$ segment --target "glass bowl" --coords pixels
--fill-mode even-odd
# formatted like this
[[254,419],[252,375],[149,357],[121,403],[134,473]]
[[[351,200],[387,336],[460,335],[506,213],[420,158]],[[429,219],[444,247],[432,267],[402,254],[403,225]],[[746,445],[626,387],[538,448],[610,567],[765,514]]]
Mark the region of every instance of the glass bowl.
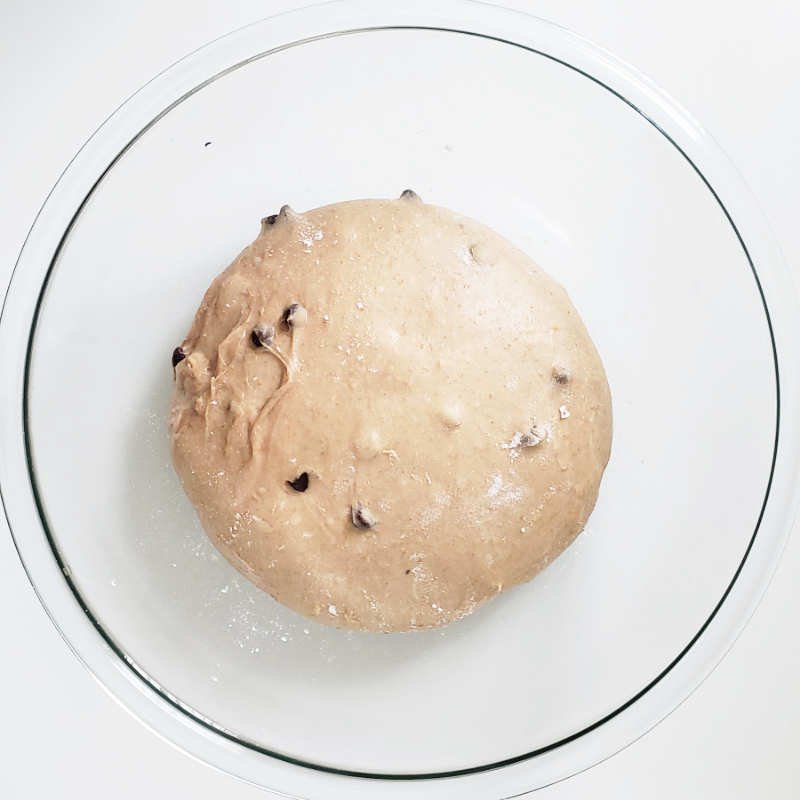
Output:
[[[112,115],[65,170],[33,225],[14,274],[1,320],[0,481],[12,533],[35,590],[65,639],[105,687],[147,725],[193,755],[255,783],[298,798],[478,798],[515,796],[584,769],[634,740],[682,701],[721,658],[751,613],[776,564],[794,515],[798,450],[797,297],[761,215],[732,167],[700,125],[636,71],[578,36],[544,21],[481,4],[449,0],[435,3],[337,2],[265,20],[211,43],[160,74]],[[172,387],[170,359],[212,277],[258,232],[259,219],[287,202],[301,210],[344,199],[395,196],[404,188],[489,224],[521,247],[566,286],[604,358],[614,399],[616,437],[600,500],[583,536],[543,574],[447,629],[392,635],[345,633],[300,618],[240,578],[206,540],[170,466],[166,419]]]

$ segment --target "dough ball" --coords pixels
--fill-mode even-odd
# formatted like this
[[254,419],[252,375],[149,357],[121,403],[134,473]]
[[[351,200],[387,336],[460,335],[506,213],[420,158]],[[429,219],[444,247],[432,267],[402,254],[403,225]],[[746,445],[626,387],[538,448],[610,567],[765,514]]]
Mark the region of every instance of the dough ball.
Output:
[[210,285],[185,340],[173,356],[176,384],[171,421],[174,465],[209,537],[237,569],[283,604],[318,621],[345,628],[396,631],[444,625],[467,614],[498,593],[533,577],[573,541],[592,511],[611,445],[611,399],[601,360],[566,293],[527,256],[485,226],[405,192],[399,199],[344,202],[299,214],[286,207],[263,220],[259,237]]

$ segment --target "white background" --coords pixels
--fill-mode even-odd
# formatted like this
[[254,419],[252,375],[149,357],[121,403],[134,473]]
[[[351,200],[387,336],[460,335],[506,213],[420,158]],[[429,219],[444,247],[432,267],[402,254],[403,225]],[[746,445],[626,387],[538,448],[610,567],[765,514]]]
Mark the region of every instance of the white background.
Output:
[[[225,32],[299,3],[247,0],[202,3],[197,0],[141,0],[131,3],[0,0],[0,287],[4,287],[30,223],[59,172],[86,138],[123,99],[172,61]],[[698,117],[733,158],[766,211],[790,265],[800,269],[800,7],[794,0],[768,0],[762,3],[675,0],[643,3],[637,0],[506,0],[506,5],[550,18],[594,40],[640,68]],[[0,619],[4,643],[0,665],[0,797],[9,800],[36,798],[142,798],[260,800],[268,795],[187,758],[159,740],[109,699],[69,652],[39,606],[19,564],[4,522],[0,522]],[[800,537],[795,533],[761,607],[727,658],[698,691],[655,730],[622,753],[583,774],[536,795],[544,800],[623,798],[768,798],[778,800],[800,797],[800,684],[800,590]]]

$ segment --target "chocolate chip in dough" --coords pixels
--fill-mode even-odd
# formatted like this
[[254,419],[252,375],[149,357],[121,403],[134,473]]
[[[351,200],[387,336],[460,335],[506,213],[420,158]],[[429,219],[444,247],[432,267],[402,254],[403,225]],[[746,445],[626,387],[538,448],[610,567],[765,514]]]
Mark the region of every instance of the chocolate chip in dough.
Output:
[[352,524],[357,528],[361,530],[368,530],[375,526],[377,521],[370,511],[360,503],[351,506],[351,514]]
[[270,325],[259,325],[252,330],[251,337],[251,341],[254,346],[267,348],[272,346],[275,334],[275,328]]
[[177,364],[186,358],[186,354],[182,347],[179,346],[174,349],[172,356],[172,364],[173,370],[176,368]]
[[554,366],[552,372],[553,379],[557,384],[564,385],[568,383],[570,379],[570,375],[569,371],[565,368],[561,366]]
[[547,435],[545,430],[535,425],[533,425],[528,432],[522,433],[519,439],[519,447],[527,448],[528,447],[534,447],[545,441]]
[[291,303],[284,311],[281,318],[282,324],[288,329],[301,327],[305,325],[308,319],[308,312],[303,306],[298,303]]
[[309,483],[309,476],[308,472],[303,472],[294,479],[286,481],[287,485],[297,492],[303,493],[308,489]]

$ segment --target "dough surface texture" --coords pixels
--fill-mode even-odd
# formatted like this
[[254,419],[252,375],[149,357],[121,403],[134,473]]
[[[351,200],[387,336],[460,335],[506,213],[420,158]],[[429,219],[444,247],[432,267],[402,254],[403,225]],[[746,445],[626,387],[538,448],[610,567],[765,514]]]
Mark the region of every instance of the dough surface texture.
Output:
[[262,221],[260,234],[209,287],[186,338],[173,356],[175,387],[170,425],[174,465],[210,539],[238,570],[282,603],[307,616],[338,627],[388,632],[438,626],[462,617],[499,592],[534,577],[572,542],[592,512],[611,445],[611,400],[602,362],[566,293],[527,256],[485,226],[405,192],[399,199],[344,202],[299,214],[286,207]]

